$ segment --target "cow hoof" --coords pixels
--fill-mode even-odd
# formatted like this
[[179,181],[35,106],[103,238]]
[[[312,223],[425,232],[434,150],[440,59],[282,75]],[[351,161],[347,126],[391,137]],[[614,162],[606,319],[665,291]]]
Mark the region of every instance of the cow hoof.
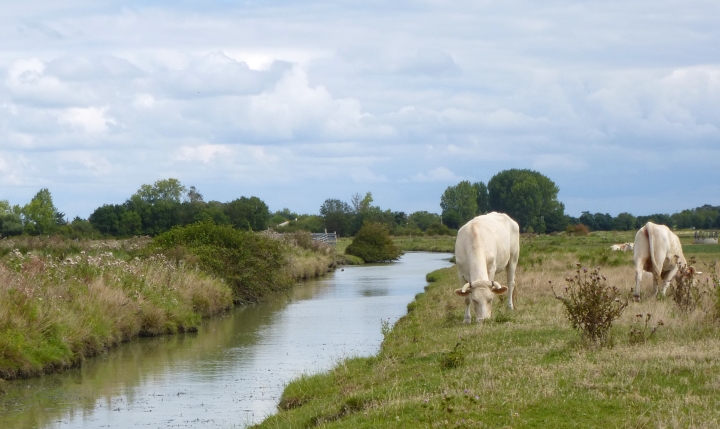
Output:
[[633,301],[635,302],[639,302],[640,300],[640,295],[638,294],[633,294]]

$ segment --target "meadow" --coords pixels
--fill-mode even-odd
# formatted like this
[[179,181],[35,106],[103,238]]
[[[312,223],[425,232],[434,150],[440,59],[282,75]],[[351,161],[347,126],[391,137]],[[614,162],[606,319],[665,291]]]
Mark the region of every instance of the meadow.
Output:
[[[429,286],[408,305],[408,313],[392,327],[379,324],[385,340],[376,356],[343,360],[328,373],[302,377],[287,385],[277,413],[255,427],[260,428],[367,428],[390,427],[494,428],[498,427],[543,428],[595,427],[600,428],[720,428],[720,324],[718,320],[718,278],[710,264],[720,258],[720,245],[693,246],[690,232],[680,234],[688,258],[695,256],[701,272],[697,306],[684,310],[670,297],[655,297],[649,276],[643,279],[640,301],[631,300],[630,291],[634,285],[632,253],[610,252],[611,243],[633,242],[634,233],[608,232],[575,237],[566,235],[523,237],[521,257],[517,275],[517,309],[509,312],[503,299],[495,299],[492,319],[479,324],[463,325],[464,301],[451,292],[459,286],[455,267],[428,273]],[[617,287],[628,304],[611,329],[607,343],[602,344],[586,341],[570,324],[564,308],[555,295],[563,295],[569,276],[586,276],[582,268],[599,269],[606,285]]]

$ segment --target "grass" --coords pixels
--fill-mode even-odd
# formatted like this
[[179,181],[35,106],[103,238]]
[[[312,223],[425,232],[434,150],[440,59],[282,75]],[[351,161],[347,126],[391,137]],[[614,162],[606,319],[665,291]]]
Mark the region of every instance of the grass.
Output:
[[[535,264],[525,263],[518,268],[518,309],[510,313],[503,302],[494,301],[494,317],[482,324],[462,325],[464,302],[452,293],[458,283],[455,267],[428,273],[429,286],[411,305],[411,311],[384,334],[384,341],[377,356],[344,360],[328,373],[301,377],[288,385],[282,397],[279,413],[267,419],[256,428],[333,428],[432,427],[455,428],[477,427],[564,428],[586,427],[651,428],[708,428],[720,426],[720,343],[719,328],[711,302],[687,313],[678,310],[672,299],[653,297],[649,278],[643,282],[641,302],[632,302],[611,329],[608,346],[589,345],[571,328],[560,302],[554,298],[551,288],[564,286],[566,276],[573,274],[580,255],[598,264],[608,283],[629,294],[634,282],[631,253],[606,256],[607,243],[633,241],[611,233],[585,237],[541,236],[523,244],[525,258],[535,258]],[[706,252],[695,256],[707,262],[720,258],[720,253]],[[694,256],[687,248],[686,257]]]
[[[84,358],[102,353],[120,343],[141,336],[163,335],[196,330],[203,319],[225,311],[232,307],[235,293],[229,281],[201,270],[186,251],[168,254],[148,254],[149,239],[143,237],[126,240],[73,241],[52,237],[20,237],[0,240],[0,379],[24,378],[63,370],[80,364]],[[327,246],[309,249],[288,242],[283,245],[283,264],[277,276],[288,283],[272,287],[289,287],[293,281],[324,275],[334,264],[332,249]],[[178,258],[181,253],[190,259]]]

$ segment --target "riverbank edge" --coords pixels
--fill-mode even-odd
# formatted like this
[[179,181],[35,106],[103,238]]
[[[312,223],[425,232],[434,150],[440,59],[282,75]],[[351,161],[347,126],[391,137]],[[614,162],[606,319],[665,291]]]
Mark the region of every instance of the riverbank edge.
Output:
[[[251,304],[251,302],[233,302],[229,286],[218,279],[212,280],[212,276],[204,272],[201,277],[204,281],[216,281],[221,283],[220,287],[226,290],[228,295],[225,301],[220,300],[213,305],[207,306],[198,311],[198,317],[190,317],[184,320],[166,324],[166,328],[154,331],[137,329],[132,333],[105,330],[105,336],[92,338],[92,346],[81,346],[77,352],[59,353],[55,350],[51,353],[35,350],[26,350],[26,356],[16,356],[14,361],[5,356],[7,347],[3,347],[0,362],[0,394],[5,393],[1,385],[5,381],[33,378],[48,374],[60,373],[81,366],[83,361],[110,352],[121,344],[143,337],[171,335],[196,332],[203,321],[226,313],[233,308]],[[294,251],[288,264],[283,270],[288,282],[280,287],[258,296],[258,301],[261,301],[271,294],[290,289],[301,281],[321,277],[334,270],[337,265],[336,257],[330,253],[303,251]],[[45,362],[37,362],[32,365],[17,363],[23,361],[27,362],[37,360],[37,355],[41,355]],[[125,325],[140,325],[140,320],[124,320]],[[141,317],[139,311],[129,317]],[[162,308],[153,308],[150,310],[162,312]],[[44,333],[36,331],[35,335],[42,337]],[[11,332],[5,332],[11,336],[18,337]],[[119,299],[127,300],[125,296]]]

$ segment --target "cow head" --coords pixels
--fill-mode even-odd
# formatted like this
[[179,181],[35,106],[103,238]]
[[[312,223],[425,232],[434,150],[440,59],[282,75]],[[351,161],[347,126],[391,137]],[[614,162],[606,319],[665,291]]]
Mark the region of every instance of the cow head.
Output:
[[495,281],[476,281],[471,284],[467,283],[460,289],[455,290],[455,294],[471,300],[473,304],[477,321],[491,318],[492,306],[492,302],[495,296],[503,294],[509,289]]

